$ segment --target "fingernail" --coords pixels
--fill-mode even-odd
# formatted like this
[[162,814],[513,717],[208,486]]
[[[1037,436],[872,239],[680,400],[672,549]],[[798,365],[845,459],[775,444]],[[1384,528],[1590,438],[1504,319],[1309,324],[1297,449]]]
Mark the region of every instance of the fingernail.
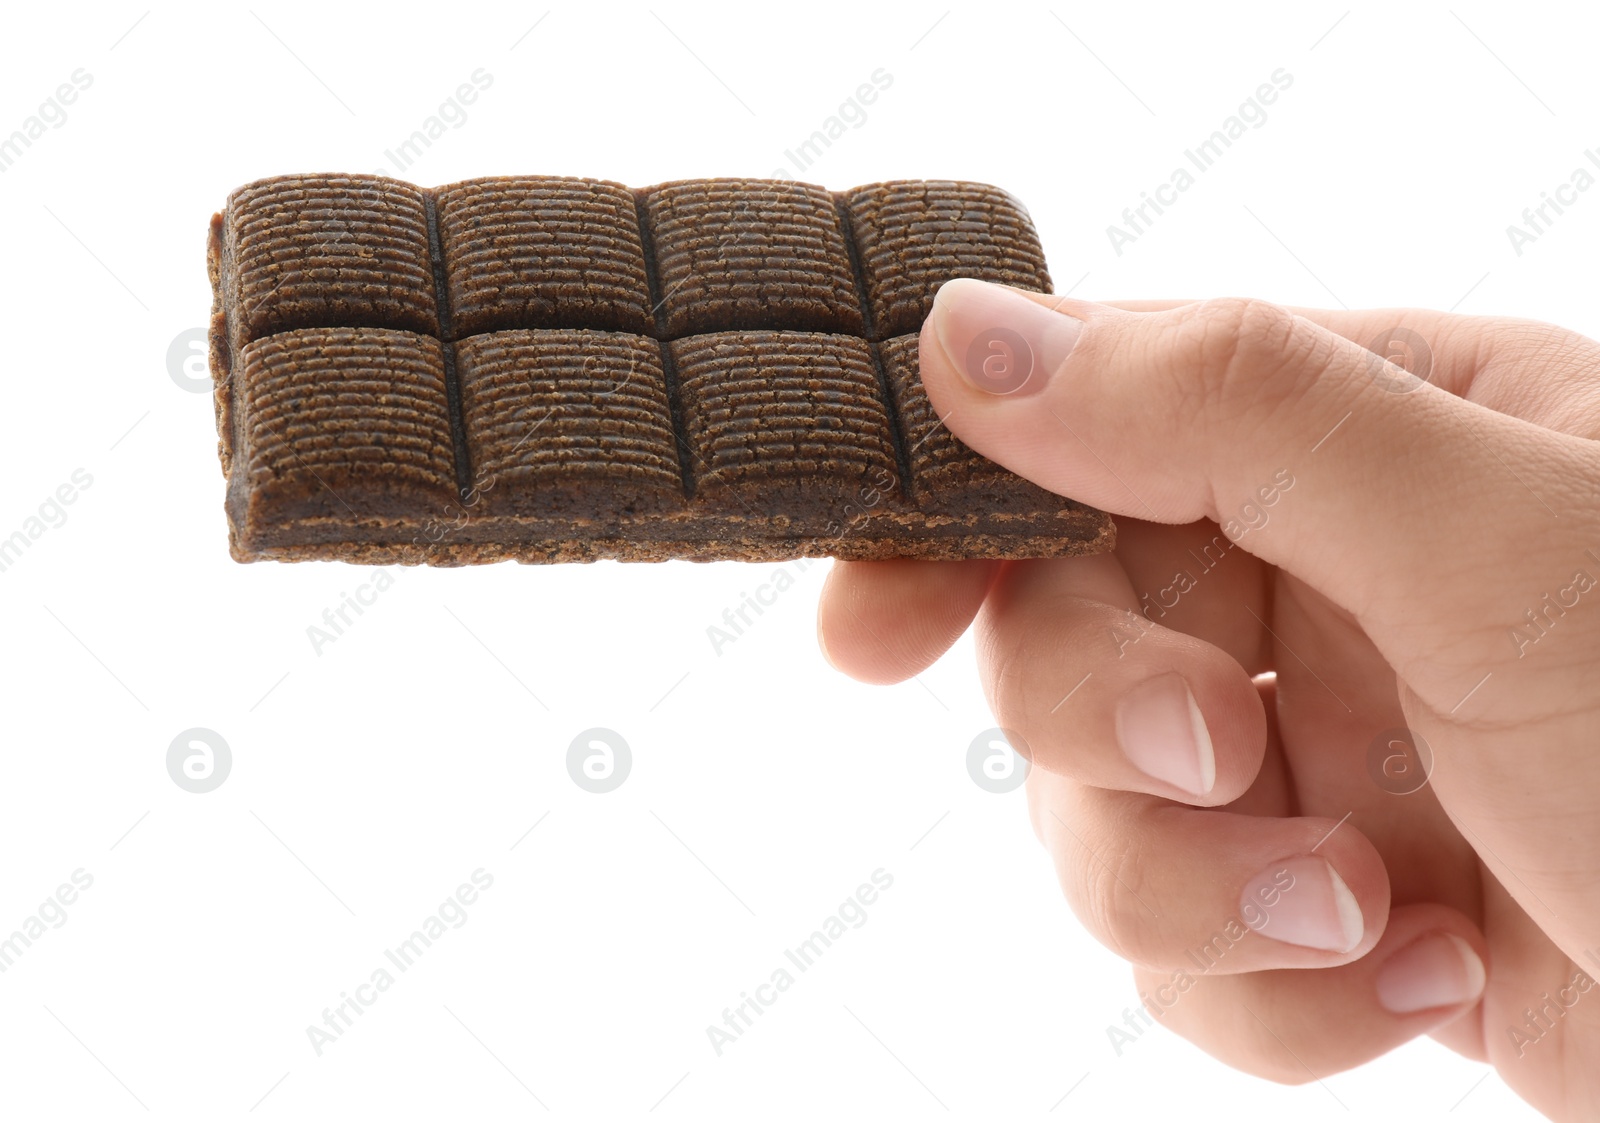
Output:
[[1361,941],[1365,926],[1360,907],[1347,885],[1329,863],[1314,855],[1284,859],[1266,868],[1247,883],[1240,897],[1241,914],[1252,929],[1260,934],[1282,942],[1310,948],[1340,952],[1352,951]]
[[1038,390],[1070,353],[1083,326],[1079,320],[1035,302],[1008,287],[960,277],[945,283],[939,290],[928,318],[948,357],[972,386],[989,393],[1001,395]]
[[1482,993],[1486,982],[1486,972],[1483,962],[1466,941],[1447,933],[1439,933],[1419,939],[1392,955],[1379,972],[1375,981],[1380,1004],[1392,1013],[1405,1014],[1432,1008],[1460,1005],[1476,1001]]
[[1168,672],[1145,681],[1124,695],[1118,706],[1115,719],[1117,737],[1125,755],[1142,773],[1198,796],[1210,792],[1215,780],[1215,763],[1212,743],[1203,717],[1190,689],[1180,674]]

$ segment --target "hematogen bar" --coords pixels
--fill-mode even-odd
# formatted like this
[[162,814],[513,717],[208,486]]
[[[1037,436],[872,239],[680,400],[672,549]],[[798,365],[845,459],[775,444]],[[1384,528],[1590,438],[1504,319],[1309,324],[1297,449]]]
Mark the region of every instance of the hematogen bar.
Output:
[[1106,514],[1039,489],[965,447],[935,416],[918,376],[918,333],[940,283],[960,275],[1050,292],[1043,252],[1025,208],[998,187],[954,181],[886,181],[839,193],[788,180],[700,179],[641,188],[571,177],[490,177],[429,190],[382,177],[331,174],[275,176],[237,189],[211,224],[207,259],[213,287],[211,361],[232,555],[239,561],[327,559],[382,564],[698,559],[1047,557],[1110,550],[1115,528]]

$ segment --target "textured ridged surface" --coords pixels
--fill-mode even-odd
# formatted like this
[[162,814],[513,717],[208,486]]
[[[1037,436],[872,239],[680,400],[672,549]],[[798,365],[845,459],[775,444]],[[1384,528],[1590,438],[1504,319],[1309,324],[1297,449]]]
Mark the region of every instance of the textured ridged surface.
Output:
[[579,517],[659,510],[682,505],[682,484],[658,343],[640,336],[584,330],[504,331],[467,340],[458,349],[457,359],[469,456],[475,468],[474,484],[486,512],[546,516],[569,514]]
[[459,338],[489,331],[522,328],[588,328],[653,335],[655,326],[634,197],[627,188],[608,182],[554,177],[512,177],[464,182],[439,190],[437,206],[455,335]]
[[1096,553],[1114,545],[1114,526],[1104,513],[1044,492],[972,452],[936,422],[918,376],[915,333],[939,283],[961,274],[1049,290],[1042,254],[1024,210],[999,188],[952,182],[876,184],[839,194],[791,181],[699,180],[634,190],[604,181],[551,177],[489,177],[429,191],[379,177],[285,176],[242,187],[212,224],[206,254],[213,287],[211,339],[219,452],[228,481],[229,548],[235,558],[450,565],[503,561],[838,558],[1024,558]]
[[858,188],[845,194],[875,321],[874,337],[885,338],[917,330],[925,318],[939,285],[954,277],[970,277],[1038,291],[1051,292],[1042,249],[1028,215],[1010,195],[995,186],[954,181],[897,181]]
[[882,361],[895,401],[913,478],[918,482],[919,498],[929,509],[946,510],[972,506],[976,502],[991,510],[1030,511],[1048,507],[1056,497],[972,450],[941,423],[923,387],[918,368],[918,334],[907,334],[880,343]]
[[734,489],[754,503],[784,493],[847,495],[864,486],[893,489],[896,471],[890,428],[867,343],[852,337],[812,333],[763,331],[721,333],[680,339],[671,344],[680,379],[685,430],[697,495],[709,498]]
[[862,334],[864,325],[846,245],[832,194],[817,186],[768,180],[703,180],[669,184],[650,189],[642,195],[654,243],[668,338],[741,329],[772,329]]
[[236,350],[252,340],[283,331],[309,327],[380,327],[436,335],[439,330],[423,193],[410,185],[371,176],[286,176],[242,187],[230,197],[227,255],[233,277],[233,345]]
[[246,472],[253,506],[273,518],[364,516],[435,512],[455,496],[454,478],[440,343],[430,337],[379,329],[299,329],[254,342],[242,350],[237,378],[248,457]]

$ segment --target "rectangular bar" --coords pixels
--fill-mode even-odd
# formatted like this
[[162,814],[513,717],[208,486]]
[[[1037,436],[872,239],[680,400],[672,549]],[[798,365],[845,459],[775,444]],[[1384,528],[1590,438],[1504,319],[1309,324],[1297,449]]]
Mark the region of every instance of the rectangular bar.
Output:
[[211,224],[207,261],[214,291],[210,354],[232,555],[239,561],[316,559],[446,566],[501,561],[846,558],[1020,558],[1109,551],[1116,535],[1109,515],[1042,490],[968,449],[935,418],[917,372],[917,333],[940,283],[961,275],[1050,292],[1042,249],[1023,206],[997,187],[952,181],[893,181],[840,192],[782,180],[702,179],[639,188],[571,177],[490,177],[428,190],[380,176],[278,176],[237,189]]

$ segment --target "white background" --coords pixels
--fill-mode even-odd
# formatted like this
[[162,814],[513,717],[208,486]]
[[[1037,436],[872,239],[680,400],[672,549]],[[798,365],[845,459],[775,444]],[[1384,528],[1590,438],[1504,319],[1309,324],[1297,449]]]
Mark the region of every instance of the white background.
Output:
[[[1285,1089],[1231,1071],[1165,1031],[1114,1051],[1106,1033],[1137,1000],[1127,970],[1077,925],[1028,826],[1022,793],[987,794],[966,773],[966,746],[990,725],[966,640],[916,682],[870,689],[831,672],[813,642],[819,561],[735,644],[715,652],[706,629],[780,567],[694,564],[405,569],[347,633],[317,654],[306,629],[373,573],[335,563],[237,565],[228,558],[212,403],[168,375],[168,344],[206,318],[205,224],[235,185],[288,171],[371,171],[480,66],[494,82],[405,175],[424,185],[505,172],[587,175],[638,185],[698,175],[769,175],[879,67],[893,84],[801,178],[840,189],[886,177],[963,177],[1004,185],[1032,208],[1058,289],[1097,299],[1245,294],[1308,305],[1403,305],[1527,315],[1597,335],[1593,253],[1600,200],[1585,197],[1519,257],[1505,231],[1600,143],[1592,87],[1595,28],[1569,10],[1488,5],[1113,6],[902,8],[857,4],[693,7],[286,4],[257,7],[32,6],[8,11],[0,70],[0,134],[17,127],[78,67],[92,86],[2,176],[6,348],[0,538],[19,528],[80,467],[94,482],[1,578],[7,779],[0,791],[0,936],[22,922],[79,867],[94,883],[0,978],[0,1118],[476,1118],[741,1117],[1158,1119],[1212,1107],[1217,1118],[1508,1120],[1529,1115],[1493,1075],[1424,1039],[1360,1070]],[[1116,255],[1105,230],[1280,67],[1294,85],[1146,235]],[[740,1040],[716,1056],[705,1032],[879,867],[894,885]],[[480,866],[495,880],[453,928],[319,1058],[306,1032]],[[627,738],[634,770],[611,794],[580,791],[564,763],[574,735],[599,725]],[[195,725],[226,738],[233,771],[215,792],[191,795],[167,775],[168,744]]]

